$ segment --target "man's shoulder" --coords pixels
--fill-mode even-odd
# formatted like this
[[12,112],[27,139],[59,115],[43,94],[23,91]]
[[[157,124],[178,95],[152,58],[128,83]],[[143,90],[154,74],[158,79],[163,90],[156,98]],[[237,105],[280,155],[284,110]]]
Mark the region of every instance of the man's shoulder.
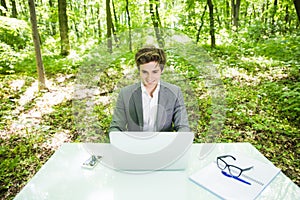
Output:
[[141,88],[140,82],[136,83],[126,86],[122,88],[121,87],[121,91],[126,93],[129,92],[133,92],[138,89]]
[[176,91],[180,90],[180,86],[179,88],[178,86],[167,82],[161,81],[161,83],[160,83],[162,87],[163,87],[172,91]]

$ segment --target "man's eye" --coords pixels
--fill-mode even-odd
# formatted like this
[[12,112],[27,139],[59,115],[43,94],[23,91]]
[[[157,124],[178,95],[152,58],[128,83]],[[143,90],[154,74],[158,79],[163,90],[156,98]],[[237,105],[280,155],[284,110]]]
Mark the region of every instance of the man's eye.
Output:
[[158,71],[153,71],[154,74],[158,73]]

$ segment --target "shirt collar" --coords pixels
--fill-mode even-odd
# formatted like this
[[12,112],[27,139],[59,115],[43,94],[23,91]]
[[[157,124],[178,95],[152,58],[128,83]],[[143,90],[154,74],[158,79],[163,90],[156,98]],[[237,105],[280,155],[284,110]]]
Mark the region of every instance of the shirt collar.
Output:
[[[156,88],[155,87],[155,92],[154,90],[153,95],[157,94],[159,92],[160,86],[160,81],[159,81]],[[142,81],[141,84],[142,93],[147,93],[148,94],[144,85]]]

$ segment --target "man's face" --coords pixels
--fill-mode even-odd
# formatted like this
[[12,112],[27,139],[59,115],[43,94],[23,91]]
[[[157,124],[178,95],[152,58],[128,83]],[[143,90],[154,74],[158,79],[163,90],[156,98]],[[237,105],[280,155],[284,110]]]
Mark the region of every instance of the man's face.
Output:
[[155,88],[159,81],[161,76],[162,72],[158,63],[154,61],[148,63],[140,65],[140,76],[143,83],[146,88],[151,89]]

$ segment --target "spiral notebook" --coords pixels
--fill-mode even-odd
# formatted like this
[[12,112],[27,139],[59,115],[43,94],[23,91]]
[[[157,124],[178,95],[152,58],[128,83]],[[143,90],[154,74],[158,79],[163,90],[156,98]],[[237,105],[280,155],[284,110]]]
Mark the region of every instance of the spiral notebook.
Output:
[[240,154],[228,153],[236,158],[236,160],[232,160],[228,159],[228,163],[237,166],[241,168],[246,168],[250,166],[254,166],[251,170],[245,171],[237,178],[232,177],[228,174],[231,173],[226,169],[222,171],[217,165],[217,162],[213,162],[193,174],[189,178],[190,180],[200,186],[208,190],[222,199],[240,199],[249,200],[256,199],[259,195],[271,182],[277,175],[280,171],[280,169],[276,167],[270,162],[266,163],[255,159],[249,158],[247,156]]

